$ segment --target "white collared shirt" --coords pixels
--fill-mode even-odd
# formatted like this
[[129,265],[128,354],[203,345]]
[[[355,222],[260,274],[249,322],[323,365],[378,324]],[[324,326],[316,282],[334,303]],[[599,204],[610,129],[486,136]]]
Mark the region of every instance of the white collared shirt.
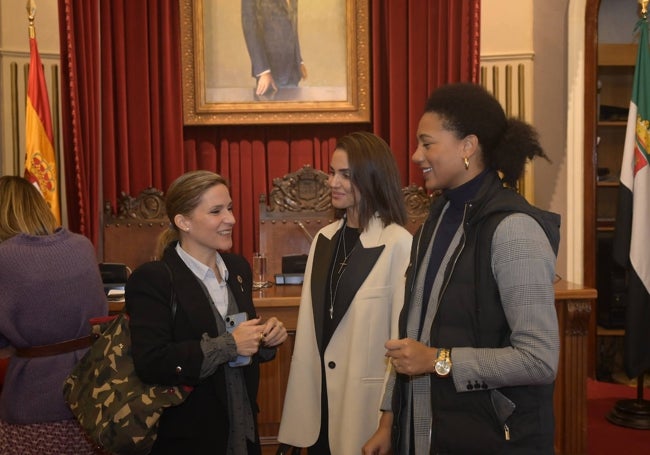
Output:
[[176,246],[176,251],[182,260],[195,275],[205,286],[212,300],[221,316],[224,317],[227,315],[228,305],[228,292],[227,288],[228,270],[221,256],[215,250],[216,266],[220,273],[222,278],[220,283],[212,269],[196,259],[183,250],[179,242]]

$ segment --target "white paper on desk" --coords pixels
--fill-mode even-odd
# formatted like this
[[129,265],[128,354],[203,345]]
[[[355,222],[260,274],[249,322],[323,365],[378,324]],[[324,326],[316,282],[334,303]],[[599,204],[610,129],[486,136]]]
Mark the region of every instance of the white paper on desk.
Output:
[[123,297],[125,292],[123,287],[119,287],[121,288],[115,288],[108,290],[107,296],[110,297]]

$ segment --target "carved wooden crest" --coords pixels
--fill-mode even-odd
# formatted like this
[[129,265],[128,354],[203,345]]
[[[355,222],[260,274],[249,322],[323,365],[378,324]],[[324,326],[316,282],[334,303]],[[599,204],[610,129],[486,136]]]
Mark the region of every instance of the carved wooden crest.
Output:
[[322,171],[314,169],[309,165],[305,165],[299,170],[273,179],[273,188],[270,193],[269,200],[268,211],[282,211],[301,212],[310,211],[321,212],[330,210],[331,206],[330,189],[327,183],[328,175]]
[[105,206],[105,217],[110,218],[116,218],[122,220],[158,220],[167,219],[163,192],[153,187],[149,187],[142,191],[137,197],[133,197],[122,191],[119,197],[117,207],[117,215],[113,215],[113,212],[109,202]]
[[403,188],[402,189],[407,213],[407,217],[411,219],[424,219],[428,216],[430,205],[433,199],[423,188],[413,183],[408,186]]

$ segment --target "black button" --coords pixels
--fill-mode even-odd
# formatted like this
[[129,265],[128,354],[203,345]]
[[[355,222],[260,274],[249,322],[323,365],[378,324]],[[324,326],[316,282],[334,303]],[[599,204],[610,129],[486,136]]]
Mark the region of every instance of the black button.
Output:
[[471,389],[472,391],[474,387],[472,385],[470,381],[469,380],[466,386],[466,389],[471,391]]
[[328,366],[330,369],[334,369],[336,367],[336,363],[332,361],[330,361],[329,363],[328,361]]
[[484,381],[481,386],[482,389],[487,389],[488,387],[488,386]]

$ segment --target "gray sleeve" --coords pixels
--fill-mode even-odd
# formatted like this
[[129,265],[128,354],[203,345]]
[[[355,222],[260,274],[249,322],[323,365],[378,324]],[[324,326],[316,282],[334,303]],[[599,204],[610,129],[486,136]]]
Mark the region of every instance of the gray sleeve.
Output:
[[555,275],[556,258],[541,226],[530,215],[514,214],[505,218],[496,229],[492,241],[492,269],[497,282],[505,315],[511,330],[510,340],[511,346],[497,349],[461,347],[452,347],[452,374],[457,392],[465,392],[467,382],[482,381],[491,389],[508,386],[548,384],[556,378],[560,344],[553,282]]
[[200,372],[200,379],[204,379],[214,373],[219,366],[224,363],[235,359],[237,355],[237,349],[235,341],[231,334],[229,333],[213,338],[204,333],[200,342],[200,346],[204,356]]

